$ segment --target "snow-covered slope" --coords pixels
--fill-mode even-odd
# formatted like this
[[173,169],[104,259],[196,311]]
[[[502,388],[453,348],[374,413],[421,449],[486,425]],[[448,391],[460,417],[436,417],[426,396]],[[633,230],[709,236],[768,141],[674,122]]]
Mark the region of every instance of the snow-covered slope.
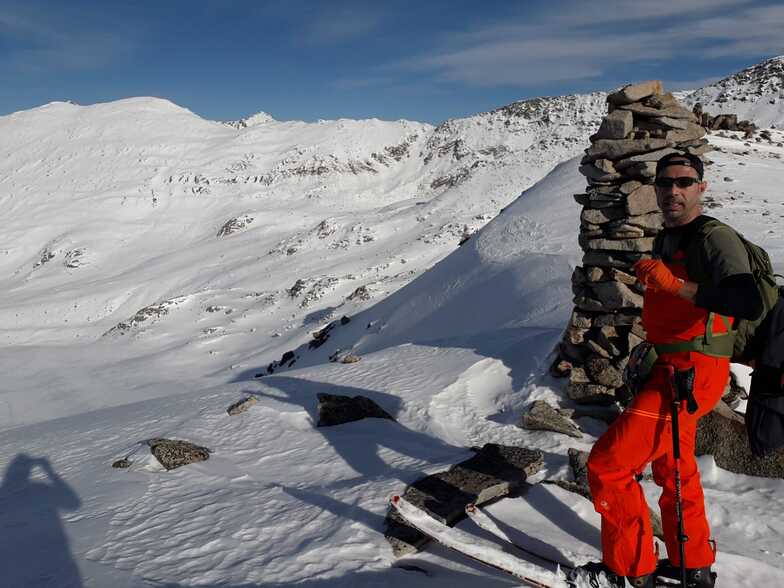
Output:
[[[67,414],[66,405],[97,408],[160,394],[157,377],[147,366],[156,361],[169,367],[163,377],[187,389],[189,381],[215,375],[217,382],[231,379],[247,355],[261,353],[269,361],[302,342],[333,316],[353,314],[403,285],[454,249],[463,236],[478,228],[559,161],[578,152],[601,116],[603,94],[532,100],[435,127],[415,122],[354,121],[278,122],[263,114],[233,125],[205,121],[165,100],[142,98],[84,107],[62,102],[0,118],[0,199],[5,238],[0,246],[0,320],[4,326],[0,338],[10,362],[34,345],[40,371],[50,370],[70,353],[107,388],[120,391],[90,394],[71,386],[66,375],[39,411],[21,410],[12,400],[0,416],[3,427]],[[28,406],[41,405],[39,396],[26,393],[42,386],[28,373],[13,393]],[[118,369],[97,350],[111,349]],[[116,372],[140,374],[135,384]]]
[[[570,196],[583,185],[572,159],[522,195],[468,242],[401,290],[360,313],[317,350],[304,354],[295,369],[254,380],[266,357],[249,340],[232,384],[224,377],[187,374],[205,358],[204,342],[181,343],[178,354],[156,354],[160,338],[171,337],[165,319],[126,347],[107,337],[85,346],[62,346],[58,355],[41,346],[3,349],[4,405],[14,409],[18,427],[0,433],[4,535],[0,539],[10,585],[28,585],[31,577],[46,585],[66,579],[88,587],[305,585],[310,586],[510,586],[509,580],[436,548],[409,560],[395,561],[382,533],[387,497],[422,475],[469,456],[468,447],[492,441],[543,449],[547,461],[540,478],[566,476],[567,447],[587,449],[605,425],[587,417],[578,420],[586,435],[581,441],[517,427],[522,407],[538,398],[564,402],[559,385],[542,372],[571,304],[570,268],[579,258],[575,235],[578,207]],[[717,568],[722,580],[739,587],[780,584],[784,512],[782,480],[759,480],[722,473],[709,458],[702,460],[709,511],[720,547]],[[774,145],[749,147],[729,135],[714,138],[721,149],[709,171],[711,212],[731,222],[771,250],[781,271],[784,254],[780,240],[784,203],[778,187],[784,179],[783,150]],[[543,486],[521,498],[502,501],[489,510],[528,537],[535,534],[581,560],[598,557],[598,520],[589,503],[579,496]],[[368,420],[333,428],[315,428],[316,393],[370,396],[399,422]],[[187,439],[213,449],[211,460],[167,473],[161,470],[140,441],[159,436]],[[336,347],[352,346],[363,358],[354,364],[321,363]],[[224,408],[247,393],[257,396],[258,403],[242,416],[228,417]],[[124,405],[92,411],[103,395],[120,397]],[[109,463],[126,455],[135,463],[129,471],[112,470]],[[157,399],[145,400],[143,382],[154,388]],[[64,388],[73,390],[62,407],[55,401]],[[39,569],[17,563],[34,560],[48,562]],[[59,413],[68,417],[22,426]],[[218,311],[211,315],[227,324],[231,316]],[[130,404],[130,389],[140,400]]]
[[715,83],[690,93],[684,100],[689,106],[701,102],[704,110],[712,115],[725,113],[738,115],[739,120],[744,119],[750,120],[762,128],[774,126],[780,128],[784,127],[784,56],[778,56],[767,60],[729,76]]
[[[571,196],[585,186],[574,159],[555,165],[580,151],[601,116],[603,95],[530,101],[434,128],[420,123],[370,121],[280,122],[263,115],[234,126],[206,121],[163,100],[137,99],[90,107],[56,104],[0,119],[0,197],[5,239],[0,247],[0,337],[0,472],[0,550],[4,585],[139,588],[146,586],[477,586],[511,586],[511,581],[437,548],[397,562],[382,534],[387,497],[426,474],[470,456],[469,447],[495,441],[541,449],[546,456],[541,478],[566,477],[568,447],[588,449],[605,425],[591,418],[577,419],[585,434],[580,440],[518,428],[520,412],[535,399],[565,403],[560,383],[546,375],[547,358],[571,309],[570,270],[581,259],[576,240],[580,209]],[[707,458],[701,461],[711,521],[720,547],[717,566],[722,584],[745,587],[783,583],[784,482],[728,475]],[[709,136],[720,151],[710,154],[708,212],[728,221],[770,251],[780,273],[784,268],[783,133],[773,129],[771,141],[747,142],[729,132]],[[598,557],[598,516],[582,497],[540,485],[526,495],[494,504],[490,512],[526,535],[544,539],[579,560]],[[370,396],[398,421],[372,419],[332,428],[315,428],[317,393]],[[210,460],[165,473],[142,442],[160,436],[189,440],[212,449]],[[342,314],[352,317],[318,349],[308,349],[309,334]],[[262,378],[253,377],[290,348],[300,357],[293,367]],[[241,416],[228,417],[226,407],[247,394],[258,402]],[[356,364],[329,363],[329,355],[350,351],[362,357]],[[457,249],[464,227],[482,229]],[[109,467],[122,456],[134,463],[127,471]]]

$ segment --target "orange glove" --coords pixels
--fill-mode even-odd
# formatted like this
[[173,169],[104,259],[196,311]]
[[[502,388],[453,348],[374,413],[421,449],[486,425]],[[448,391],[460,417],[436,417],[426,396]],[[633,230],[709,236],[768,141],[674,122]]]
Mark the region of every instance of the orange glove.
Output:
[[669,293],[676,296],[684,286],[684,281],[676,277],[666,265],[661,260],[655,259],[642,259],[633,266],[638,279],[645,287]]

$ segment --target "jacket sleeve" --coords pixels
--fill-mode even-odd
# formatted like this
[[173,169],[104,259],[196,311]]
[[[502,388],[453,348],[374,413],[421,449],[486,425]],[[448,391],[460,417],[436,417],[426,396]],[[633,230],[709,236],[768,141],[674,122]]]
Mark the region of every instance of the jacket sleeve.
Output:
[[735,274],[724,278],[718,285],[706,284],[700,284],[698,288],[695,301],[697,306],[722,315],[753,321],[760,317],[764,309],[763,302],[756,283],[751,273]]
[[745,246],[735,232],[728,227],[721,227],[712,231],[704,240],[701,254],[709,271],[710,281],[699,283],[695,302],[697,306],[727,316],[748,320],[757,320],[764,310],[763,300],[752,274]]

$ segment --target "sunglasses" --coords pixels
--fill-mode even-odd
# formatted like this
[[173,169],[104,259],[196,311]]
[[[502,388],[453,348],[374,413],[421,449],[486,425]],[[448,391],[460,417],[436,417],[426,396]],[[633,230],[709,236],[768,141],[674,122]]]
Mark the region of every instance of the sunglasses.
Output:
[[667,177],[656,178],[654,184],[660,188],[670,188],[674,185],[680,188],[687,188],[693,186],[694,184],[701,183],[701,179],[684,176],[682,177],[677,177],[673,178]]

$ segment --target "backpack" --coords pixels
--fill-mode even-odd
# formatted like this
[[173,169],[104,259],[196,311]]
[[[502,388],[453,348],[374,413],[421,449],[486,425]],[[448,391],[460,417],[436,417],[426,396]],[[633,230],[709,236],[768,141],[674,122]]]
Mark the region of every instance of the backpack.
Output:
[[761,458],[784,445],[784,288],[781,288],[778,303],[768,314],[765,320],[760,326],[756,336],[765,343],[760,346],[761,350],[755,362],[745,415],[745,423],[752,453]]
[[[714,312],[709,314],[705,337],[685,344],[676,344],[670,347],[683,347],[676,350],[695,350],[712,355],[730,357],[732,362],[748,364],[763,353],[767,344],[767,338],[760,326],[779,300],[781,295],[769,256],[765,250],[747,239],[728,225],[710,216],[702,215],[689,224],[689,230],[682,235],[678,248],[686,251],[687,273],[692,280],[698,282],[707,281],[708,277],[692,249],[716,230],[725,229],[733,231],[738,237],[746,249],[751,271],[760,293],[764,309],[760,317],[756,321],[739,320],[734,324],[728,336],[712,335],[713,323],[717,316]],[[653,248],[654,256],[661,256],[663,245],[663,233],[660,232],[655,239]]]

